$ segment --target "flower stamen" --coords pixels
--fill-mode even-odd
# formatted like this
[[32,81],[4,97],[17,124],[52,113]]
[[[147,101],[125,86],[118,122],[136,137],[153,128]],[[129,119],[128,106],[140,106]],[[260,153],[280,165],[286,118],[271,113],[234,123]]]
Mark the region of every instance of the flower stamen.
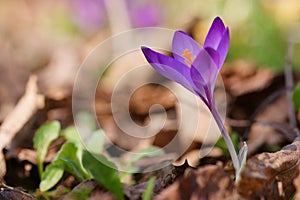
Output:
[[185,59],[184,62],[190,67],[193,62],[195,58],[195,55],[192,59],[191,55],[192,57],[192,52],[188,50],[190,49],[186,48],[183,53],[182,55]]

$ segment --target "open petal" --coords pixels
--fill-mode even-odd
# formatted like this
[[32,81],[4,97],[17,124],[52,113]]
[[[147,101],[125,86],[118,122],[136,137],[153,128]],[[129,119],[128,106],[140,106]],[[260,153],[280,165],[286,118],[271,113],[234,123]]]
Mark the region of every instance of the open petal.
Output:
[[208,87],[211,94],[212,94],[215,85],[215,81],[219,70],[218,69],[214,61],[206,50],[201,50],[193,63],[191,67],[191,74],[192,80],[197,87],[203,86],[207,86]]
[[210,47],[217,50],[221,40],[222,40],[222,37],[225,30],[225,27],[222,21],[219,17],[216,17],[213,22],[211,27],[208,33],[204,43],[204,48],[206,47]]
[[179,61],[185,64],[191,64],[200,51],[200,49],[199,45],[195,42],[193,38],[192,38],[186,33],[182,31],[176,31],[173,38],[172,45],[172,50],[174,58]]
[[219,63],[218,67],[221,68],[224,62],[228,52],[230,41],[230,37],[229,30],[227,27],[224,32],[221,40],[219,45],[217,49],[217,51],[219,54]]
[[142,51],[144,54],[147,60],[156,71],[165,77],[176,82],[180,84],[192,92],[196,94],[196,93],[193,82],[191,79],[190,74],[190,68],[187,66],[171,57],[164,55],[154,51],[149,48],[145,47],[141,47]]

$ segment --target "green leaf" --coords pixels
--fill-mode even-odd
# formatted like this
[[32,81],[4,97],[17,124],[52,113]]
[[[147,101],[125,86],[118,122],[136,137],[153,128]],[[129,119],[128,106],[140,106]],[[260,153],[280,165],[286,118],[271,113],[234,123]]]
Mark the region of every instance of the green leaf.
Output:
[[[216,142],[215,146],[220,148],[223,152],[224,154],[229,155],[230,155],[225,141],[223,137],[222,137]],[[239,139],[237,135],[233,133],[230,133],[229,135],[234,146],[236,152],[240,151],[239,150]]]
[[154,185],[155,183],[155,179],[156,179],[155,177],[151,177],[149,181],[148,182],[145,192],[143,193],[142,200],[151,200],[153,192]]
[[82,149],[72,142],[67,142],[63,144],[63,145],[55,158],[54,157],[53,163],[56,164],[63,166],[64,170],[70,173],[75,176],[75,177],[81,181],[86,178],[88,178],[91,176],[88,176],[83,167],[81,161],[82,153]]
[[79,123],[76,125],[80,126],[81,129],[84,129],[90,132],[94,131],[97,128],[94,117],[93,116],[90,112],[79,112],[76,116],[76,121]]
[[60,165],[55,164],[51,164],[47,166],[45,171],[42,176],[42,179],[40,183],[39,187],[42,192],[44,192],[48,190],[58,183],[61,178],[62,178],[64,171],[63,167]]
[[246,164],[247,153],[248,151],[248,147],[246,142],[243,142],[243,145],[239,152],[238,157],[240,165],[240,167],[236,172],[236,182],[238,182],[240,180],[241,176],[240,177],[241,172],[244,168]]
[[68,141],[74,142],[75,143],[79,145],[83,144],[81,143],[81,139],[75,126],[70,126],[64,129],[60,132],[60,135],[66,139]]
[[83,182],[77,186],[72,191],[68,193],[64,199],[75,200],[84,200],[89,199],[89,197],[91,193],[94,188],[93,186],[88,183],[90,182]]
[[120,181],[118,171],[116,170],[116,166],[111,162],[106,159],[103,155],[97,155],[97,158],[87,151],[85,149],[83,152],[82,159],[83,165],[88,172],[92,175],[96,182],[100,184],[115,195],[119,200],[123,200],[124,198],[123,192],[122,189],[122,185]]
[[90,178],[90,177],[85,171],[82,165],[81,160],[81,150],[72,142],[68,142],[64,143],[60,150],[57,154],[55,158],[53,159],[52,163],[47,166],[45,171],[42,176],[42,179],[40,185],[40,190],[43,191],[47,191],[59,182],[63,175],[64,171],[66,171],[75,176],[78,180],[82,181],[86,178]]
[[162,155],[164,154],[164,152],[161,148],[154,146],[150,146],[146,148],[141,150],[134,154],[134,155],[131,161],[133,163],[135,163],[143,158],[148,157],[152,157]]
[[48,148],[52,141],[53,141],[59,137],[60,128],[60,123],[57,121],[53,121],[43,125],[37,130],[33,139],[34,147],[37,151],[37,156],[38,168],[40,176],[41,177],[43,173],[43,165],[45,158],[47,154]]
[[139,150],[141,151],[135,152],[134,152],[132,157],[131,157],[130,161],[125,168],[125,169],[120,175],[121,180],[123,180],[125,177],[134,173],[136,173],[141,169],[138,167],[134,165],[140,160],[147,157],[152,157],[162,155],[164,155],[164,150],[156,146],[149,146],[149,147]]
[[101,129],[99,129],[95,131],[91,134],[91,136],[86,143],[86,147],[90,153],[97,154],[97,155],[102,153],[104,147],[105,141],[105,134],[103,130]]
[[64,168],[64,171],[66,171],[75,176],[79,181],[83,181],[84,179],[84,174],[80,167],[80,166],[77,162],[72,160],[68,158],[61,158],[62,163]]
[[299,111],[300,109],[300,82],[299,82],[296,87],[293,94],[293,100],[295,107],[295,109]]
[[244,164],[245,166],[247,154],[248,150],[248,147],[246,142],[243,142],[243,145],[241,149],[239,150],[238,157],[240,163],[241,169]]

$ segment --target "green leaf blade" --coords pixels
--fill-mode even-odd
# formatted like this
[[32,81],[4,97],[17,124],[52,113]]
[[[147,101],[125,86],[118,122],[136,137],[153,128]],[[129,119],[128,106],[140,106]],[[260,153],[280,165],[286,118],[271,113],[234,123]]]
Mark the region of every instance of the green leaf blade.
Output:
[[88,172],[92,175],[96,182],[100,184],[115,195],[117,199],[121,200],[125,199],[124,198],[122,187],[116,166],[111,162],[106,159],[103,155],[97,155],[97,159],[92,154],[87,151],[83,151],[82,159],[83,165]]
[[45,171],[42,175],[42,177],[40,185],[40,189],[42,192],[48,190],[54,186],[59,182],[62,177],[64,172],[68,172],[73,175],[79,180],[81,181],[85,179],[86,178],[90,178],[90,177],[85,171],[81,163],[81,157],[80,150],[75,143],[71,142],[65,142],[53,160],[51,164],[47,165]]
[[[228,148],[225,141],[223,137],[220,137],[218,141],[216,142],[215,146],[221,149],[224,154],[226,155],[230,155],[229,152]],[[239,152],[239,140],[238,136],[234,133],[230,133],[229,135],[232,142],[234,146],[236,152]]]
[[52,142],[59,137],[59,133],[61,128],[60,125],[61,124],[57,121],[53,121],[51,122],[50,122],[41,126],[36,132],[33,140],[34,146],[34,147],[37,151],[38,170],[41,178],[43,171],[43,165],[45,158],[47,154],[48,148],[51,143]]
[[76,144],[81,145],[82,143],[79,133],[78,134],[77,130],[75,126],[70,126],[64,129],[60,132],[60,136],[61,136],[67,140],[68,141],[70,141]]
[[155,181],[156,178],[155,177],[151,177],[149,181],[148,182],[147,186],[144,193],[143,192],[142,200],[151,200],[153,192]]
[[103,151],[105,142],[105,134],[103,130],[102,129],[98,129],[98,130],[92,132],[90,137],[87,141],[86,143],[86,147],[88,150],[90,152],[96,155],[100,155]]
[[54,165],[49,165],[47,166],[45,171],[42,176],[42,179],[40,183],[39,187],[42,192],[44,192],[50,189],[59,182],[60,179],[62,178],[64,171],[63,167],[59,165],[53,164]]
[[81,161],[82,149],[76,145],[76,143],[71,142],[67,142],[65,143],[64,143],[60,150],[57,154],[53,161],[54,164],[60,164],[64,169],[66,171],[75,176],[78,180],[82,181],[83,179],[91,177],[85,172],[85,170],[82,165]]

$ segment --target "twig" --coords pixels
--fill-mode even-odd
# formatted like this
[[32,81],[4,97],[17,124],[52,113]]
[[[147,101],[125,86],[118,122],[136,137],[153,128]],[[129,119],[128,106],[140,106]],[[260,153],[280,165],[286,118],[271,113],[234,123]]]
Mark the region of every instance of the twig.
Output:
[[230,126],[235,127],[249,127],[251,125],[252,121],[248,120],[239,120],[230,118],[226,118],[227,121]]
[[297,122],[295,114],[295,108],[293,102],[293,97],[292,88],[294,87],[293,80],[292,64],[292,60],[293,54],[294,44],[292,41],[288,41],[287,44],[287,52],[285,62],[285,66],[284,70],[285,74],[285,82],[287,90],[287,102],[288,106],[289,122],[292,128],[293,126],[298,136],[300,136],[299,130],[297,128]]
[[2,151],[0,151],[0,185],[2,181],[4,176],[5,176],[6,170],[6,165],[5,158]]
[[294,129],[294,127],[291,127],[290,124],[284,123],[275,122],[267,121],[256,120],[253,122],[259,124],[263,126],[268,126],[278,131],[284,135],[289,142],[291,142],[293,141],[296,136],[297,138],[297,133]]
[[[7,116],[3,121],[2,125],[0,127],[0,139],[1,137],[0,146],[0,152],[7,146],[8,146],[14,137],[22,128],[36,111],[44,107],[44,96],[39,94],[38,93],[37,82],[37,78],[35,75],[31,75],[27,83],[25,93],[15,107]],[[5,167],[1,166],[0,171],[0,176],[5,171]]]
[[31,76],[27,84],[25,93],[19,101],[15,107],[7,116],[0,127],[0,139],[1,137],[0,150],[1,150],[8,145],[17,132],[21,130],[21,129],[34,113],[39,109],[44,107],[44,96],[37,93],[37,77],[35,76]]

